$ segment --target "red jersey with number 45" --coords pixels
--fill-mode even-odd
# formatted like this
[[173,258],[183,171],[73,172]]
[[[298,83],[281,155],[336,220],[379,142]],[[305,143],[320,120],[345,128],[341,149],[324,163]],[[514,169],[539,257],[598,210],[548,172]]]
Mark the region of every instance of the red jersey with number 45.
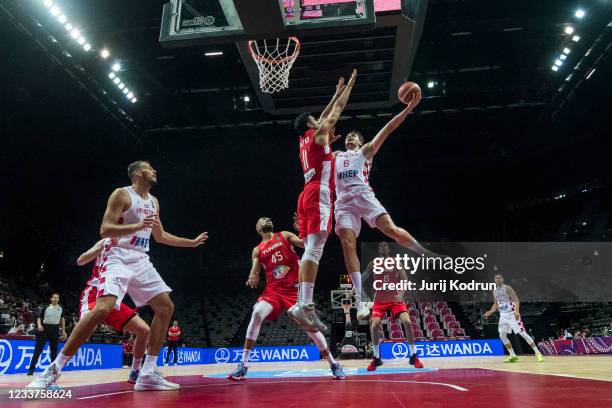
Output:
[[298,281],[299,258],[291,244],[287,241],[281,232],[274,234],[270,240],[261,243],[257,246],[259,253],[259,261],[265,270],[267,287],[288,288],[294,289]]
[[328,185],[332,188],[334,179],[333,174],[333,169],[334,163],[333,154],[329,145],[321,146],[315,142],[314,137],[315,129],[308,129],[300,138],[300,160],[302,164],[302,168],[304,173],[305,185],[320,183]]

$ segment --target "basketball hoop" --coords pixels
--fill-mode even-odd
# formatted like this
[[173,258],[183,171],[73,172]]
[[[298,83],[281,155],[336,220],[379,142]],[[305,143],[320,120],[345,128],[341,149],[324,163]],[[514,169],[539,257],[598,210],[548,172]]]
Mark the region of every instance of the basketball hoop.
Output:
[[295,37],[288,37],[286,44],[279,39],[273,40],[253,41],[249,41],[249,50],[258,68],[259,72],[260,86],[263,93],[274,93],[284,89],[288,88],[290,70],[300,51],[300,41]]

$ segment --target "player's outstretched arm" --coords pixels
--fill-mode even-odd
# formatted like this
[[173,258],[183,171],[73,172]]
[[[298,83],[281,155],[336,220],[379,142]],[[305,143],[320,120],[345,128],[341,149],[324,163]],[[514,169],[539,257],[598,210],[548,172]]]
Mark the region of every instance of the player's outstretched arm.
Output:
[[103,244],[104,240],[100,240],[93,246],[85,252],[80,255],[77,260],[77,265],[82,266],[94,260],[101,252],[103,248]]
[[304,244],[303,240],[293,233],[292,233],[288,231],[282,231],[282,234],[285,239],[291,244],[300,248],[304,248]]
[[323,120],[331,111],[334,105],[337,100],[342,94],[346,86],[344,83],[344,78],[340,77],[334,94],[332,98],[329,103],[323,111],[319,117],[319,121]]
[[245,285],[251,288],[255,288],[258,286],[259,280],[260,263],[259,260],[259,252],[257,247],[255,247],[252,252],[252,265],[250,273]]
[[486,318],[487,318],[496,311],[497,311],[498,307],[498,304],[496,298],[494,302],[494,303],[490,309],[486,312],[485,312],[483,316]]
[[367,160],[371,160],[378,151],[389,135],[401,124],[417,105],[420,100],[420,95],[415,95],[405,109],[391,119],[378,133],[373,140],[365,144],[361,148],[363,153]]
[[102,238],[108,238],[119,237],[124,235],[128,235],[140,230],[153,227],[158,224],[154,216],[147,217],[140,222],[135,224],[130,224],[124,225],[119,223],[122,214],[131,204],[131,199],[128,192],[124,188],[119,188],[114,191],[109,198],[106,209],[100,229],[100,234]]
[[155,203],[157,210],[157,225],[153,227],[152,234],[156,242],[158,243],[176,247],[183,247],[194,248],[203,244],[208,238],[208,232],[203,232],[193,239],[184,238],[176,236],[165,231],[159,215],[160,210],[158,201],[155,197]]
[[317,130],[314,135],[315,142],[320,145],[324,146],[329,144],[329,130],[334,127],[337,121],[341,115],[347,103],[357,76],[357,71],[355,68],[348,83],[340,96],[336,101],[333,106],[330,113],[322,119]]

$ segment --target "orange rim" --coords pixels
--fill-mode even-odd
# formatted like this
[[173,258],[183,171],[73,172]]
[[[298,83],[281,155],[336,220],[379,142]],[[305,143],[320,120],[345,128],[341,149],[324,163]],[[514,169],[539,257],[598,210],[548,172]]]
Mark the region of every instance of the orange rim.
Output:
[[289,41],[293,41],[295,44],[295,48],[292,54],[282,59],[269,59],[265,58],[257,53],[254,49],[253,44],[254,46],[255,41],[251,40],[248,42],[250,54],[252,55],[253,59],[259,61],[272,65],[282,64],[286,63],[290,61],[296,57],[300,50],[301,45],[297,37],[292,36],[288,38]]

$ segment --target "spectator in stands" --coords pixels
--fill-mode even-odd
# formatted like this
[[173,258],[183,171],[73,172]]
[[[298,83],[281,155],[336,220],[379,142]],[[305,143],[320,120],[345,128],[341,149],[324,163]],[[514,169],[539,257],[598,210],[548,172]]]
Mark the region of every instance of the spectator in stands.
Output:
[[165,364],[168,364],[170,359],[170,354],[173,350],[174,354],[174,365],[178,364],[177,363],[178,355],[178,345],[181,333],[181,329],[178,325],[178,321],[174,319],[173,324],[167,331],[168,337],[168,346]]
[[575,339],[582,339],[584,338],[584,334],[579,330],[577,331],[576,331],[573,337]]
[[591,331],[587,326],[583,331],[583,338],[590,337],[591,337]]
[[564,334],[564,339],[568,340],[573,338],[573,336],[571,332],[570,333],[569,329],[565,329]]
[[32,336],[36,334],[36,328],[33,322],[31,322],[28,326],[27,331],[26,329],[26,334],[28,335],[32,335]]

